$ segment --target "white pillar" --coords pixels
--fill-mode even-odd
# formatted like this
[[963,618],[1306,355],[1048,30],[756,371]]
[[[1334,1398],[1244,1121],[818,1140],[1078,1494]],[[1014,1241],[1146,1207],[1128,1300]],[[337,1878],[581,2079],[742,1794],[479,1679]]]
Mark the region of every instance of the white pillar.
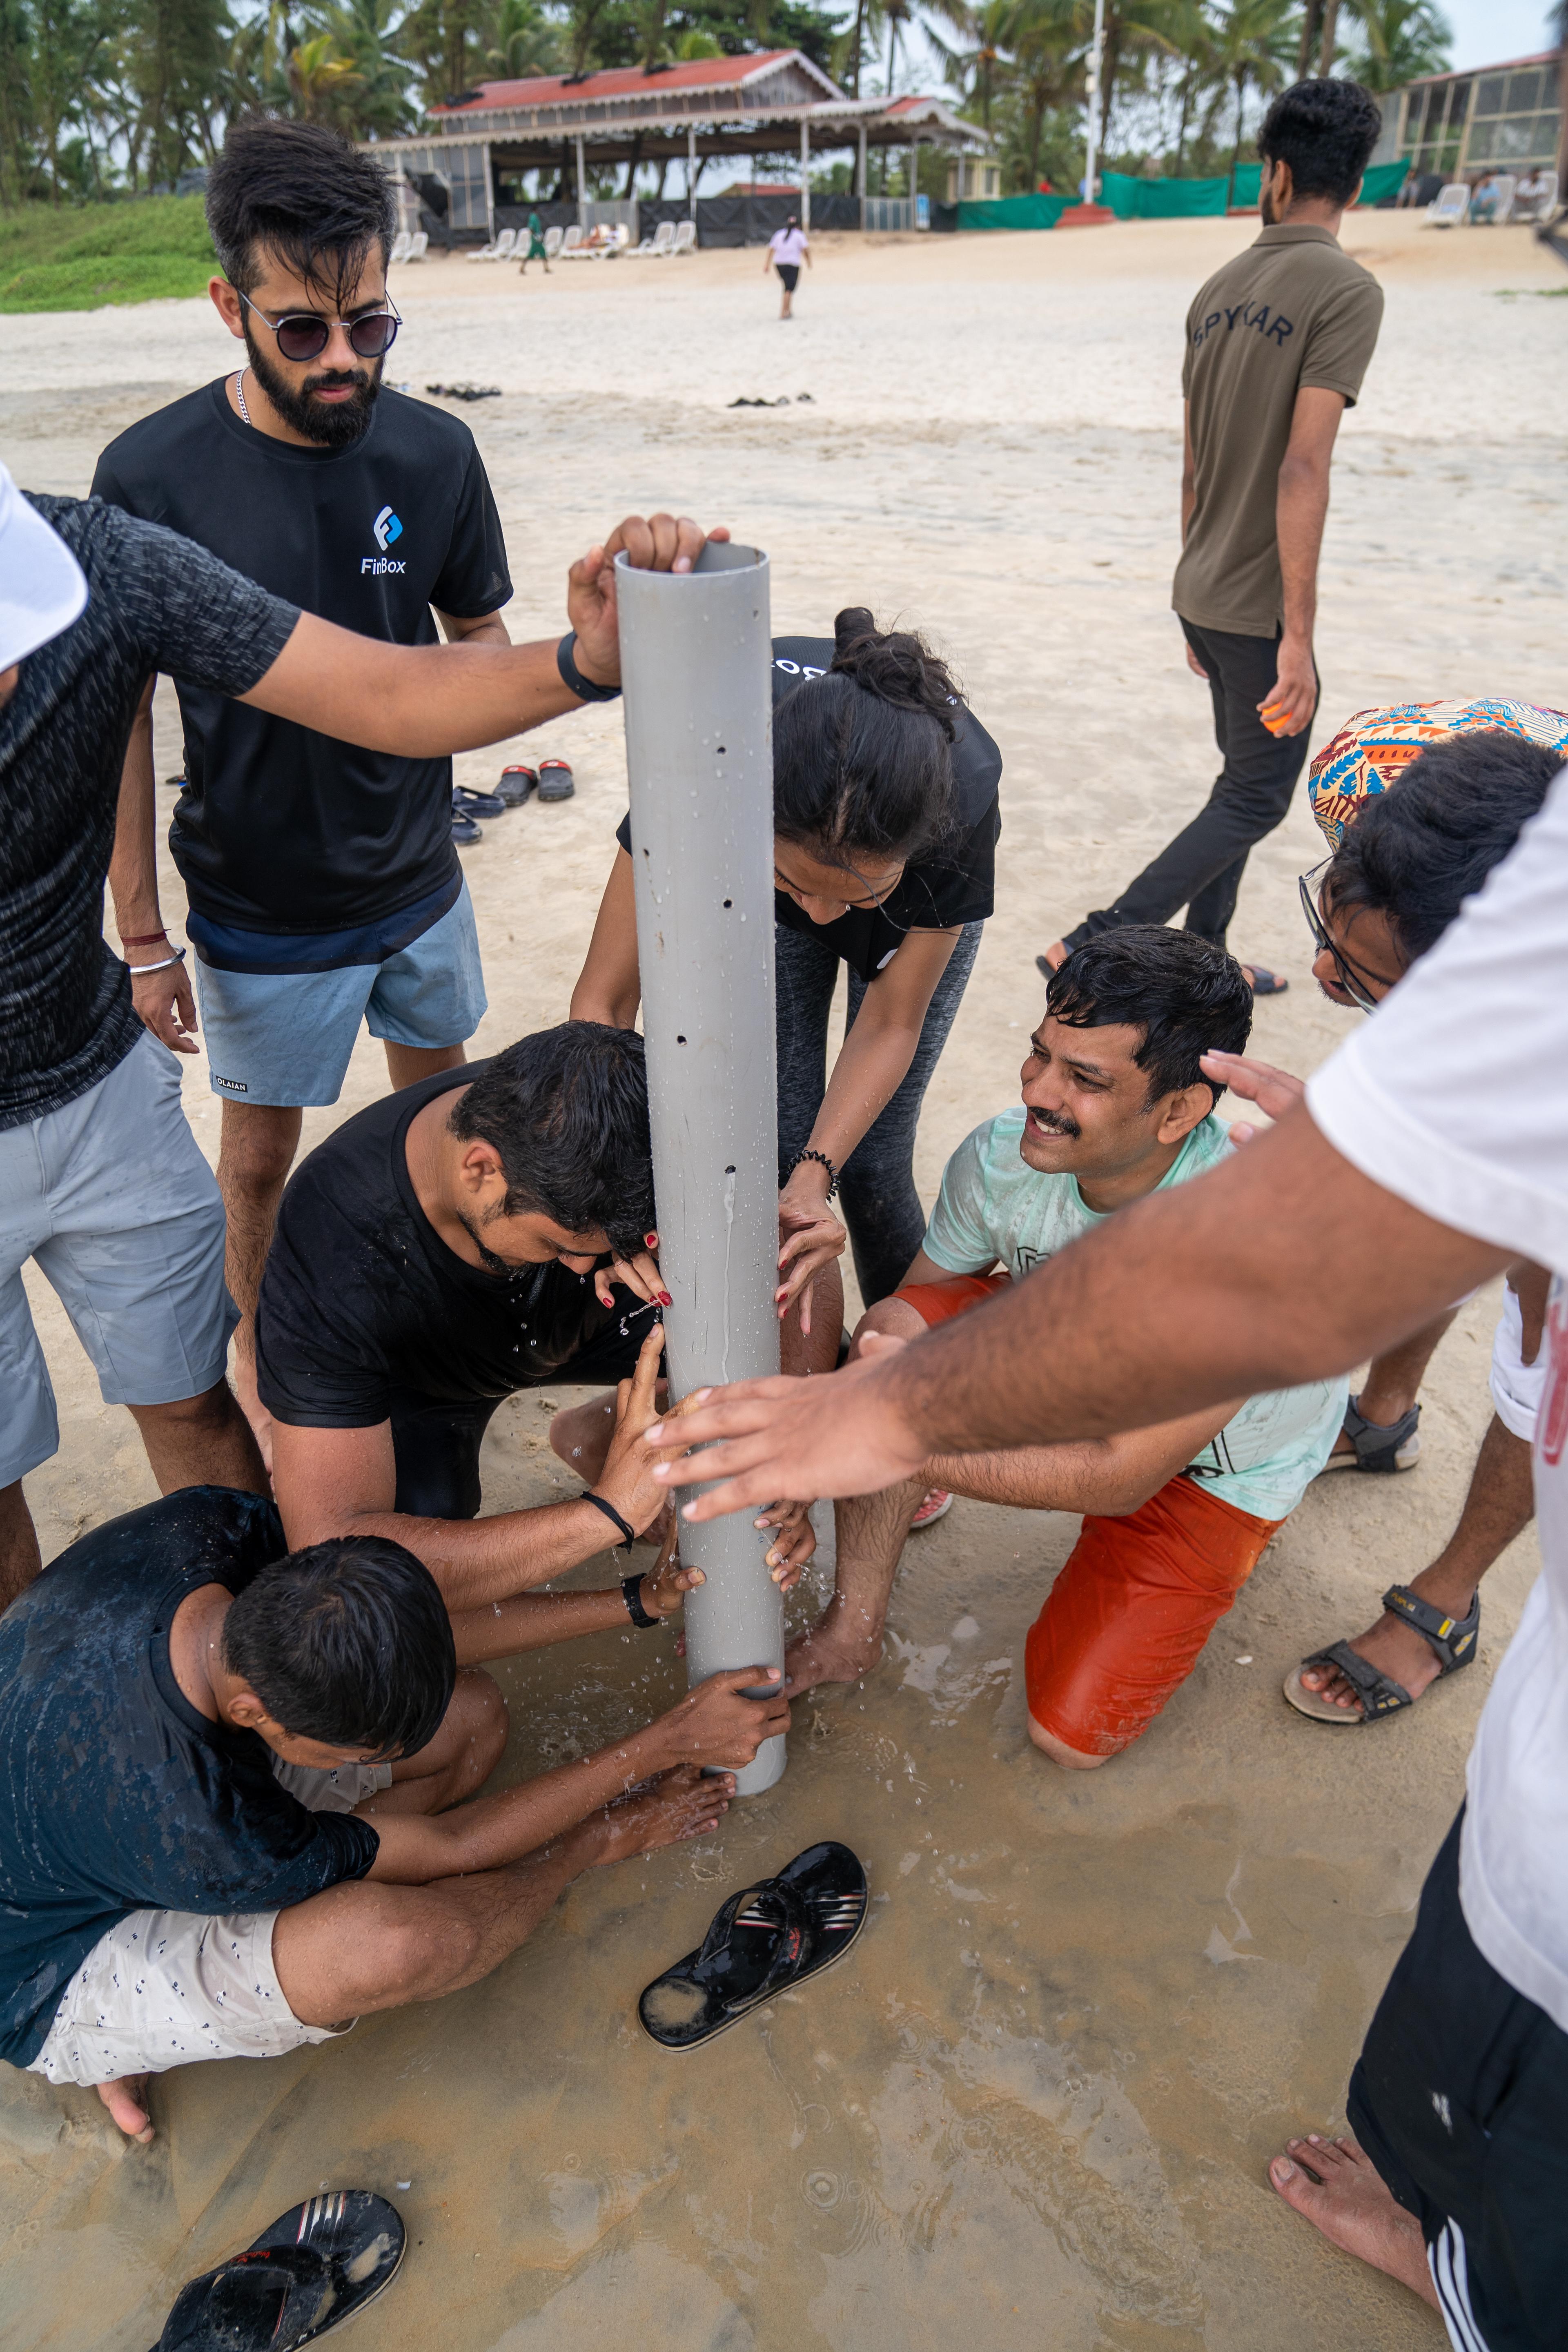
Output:
[[495,204],[491,143],[488,140],[481,144],[481,154],[483,159],[486,208],[486,231],[489,241],[493,244],[495,237]]
[[584,145],[583,134],[577,133],[575,139],[575,148],[579,226],[586,226],[584,215],[587,201],[585,175]]
[[858,192],[861,202],[861,224],[863,229],[865,223],[865,202],[868,193],[868,143],[865,121],[863,117],[858,126]]
[[[637,919],[661,1265],[675,1303],[666,1313],[668,1377],[678,1399],[698,1386],[773,1375],[779,1370],[779,1331],[773,1301],[778,1253],[769,582],[767,556],[746,547],[709,543],[691,575],[635,570],[616,560]],[[768,1538],[744,1512],[680,1530],[682,1559],[703,1570],[706,1582],[687,1597],[684,1615],[689,1682],[731,1667],[783,1665],[783,1602],[763,1562]],[[742,1795],[772,1787],[785,1767],[782,1734],[737,1776]]]
[[696,141],[694,125],[689,124],[687,147],[689,216],[694,223],[696,215]]
[[803,116],[800,132],[801,205],[800,220],[803,230],[810,232],[810,188],[809,184],[810,146],[808,121]]
[[909,177],[911,211],[911,231],[918,226],[918,164],[919,144],[918,136],[912,136],[910,152]]
[[1094,203],[1097,171],[1104,38],[1104,0],[1096,0],[1090,60],[1087,79],[1088,115],[1086,150],[1086,168],[1083,187],[1083,201],[1087,205]]

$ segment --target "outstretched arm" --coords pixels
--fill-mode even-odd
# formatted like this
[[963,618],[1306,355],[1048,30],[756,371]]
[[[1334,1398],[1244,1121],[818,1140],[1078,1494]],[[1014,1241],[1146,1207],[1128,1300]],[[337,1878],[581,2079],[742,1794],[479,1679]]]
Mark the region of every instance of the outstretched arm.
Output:
[[872,1492],[917,1473],[929,1457],[1104,1435],[1217,1406],[1226,1399],[1339,1374],[1408,1336],[1455,1297],[1503,1268],[1514,1254],[1437,1223],[1363,1174],[1328,1143],[1303,1106],[1211,1173],[1122,1211],[998,1297],[880,1361],[871,1359],[811,1381],[759,1381],[712,1393],[677,1423],[650,1429],[648,1443],[684,1447],[724,1442],[655,1474],[666,1485],[722,1480],[685,1512],[702,1520],[784,1492],[831,1496]]
[[[558,676],[555,638],[519,646],[489,642],[413,647],[384,645],[304,613],[277,659],[242,701],[367,749],[428,758],[493,743],[582,706]],[[567,615],[578,639],[574,659],[590,683],[614,685],[620,679],[614,558],[624,549],[637,568],[689,572],[706,541],[695,522],[662,516],[630,519],[571,568]]]

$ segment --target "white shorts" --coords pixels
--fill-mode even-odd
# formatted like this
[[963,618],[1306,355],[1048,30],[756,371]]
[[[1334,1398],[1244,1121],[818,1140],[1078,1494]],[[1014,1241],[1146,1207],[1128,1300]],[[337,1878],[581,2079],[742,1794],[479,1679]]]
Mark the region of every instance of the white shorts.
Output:
[[30,1256],[55,1289],[97,1370],[104,1402],[150,1407],[202,1395],[224,1377],[229,1336],[238,1318],[225,1286],[225,1215],[218,1187],[183,1113],[178,1058],[145,1033],[106,1076],[65,1107],[0,1133],[0,1486],[8,1486],[49,1458],[58,1447],[58,1427],[53,1390],[20,1271]]
[[[204,2059],[273,2056],[332,2038],[352,2026],[310,2026],[294,2017],[277,1979],[270,1952],[277,1911],[213,1916],[144,1907],[124,1916],[92,1947],[68,1986],[43,2046],[28,2068],[52,2083],[87,2085],[162,2071]],[[345,1811],[391,1782],[391,1765],[350,1765],[327,1772],[279,1761],[273,1767],[279,1781],[313,1811]]]
[[1537,1413],[1543,1395],[1548,1358],[1543,1334],[1533,1362],[1526,1365],[1522,1356],[1523,1333],[1521,1303],[1514,1290],[1505,1286],[1502,1307],[1496,1326],[1489,1385],[1496,1412],[1509,1432],[1527,1444],[1533,1444]]

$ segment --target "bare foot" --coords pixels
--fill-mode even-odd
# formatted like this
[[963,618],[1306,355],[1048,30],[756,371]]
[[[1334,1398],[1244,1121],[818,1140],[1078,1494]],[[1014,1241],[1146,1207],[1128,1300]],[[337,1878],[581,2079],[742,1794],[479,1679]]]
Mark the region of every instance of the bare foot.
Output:
[[155,2136],[146,2106],[149,2075],[142,2074],[100,2083],[96,2087],[113,2121],[129,2138],[140,2145],[150,2144]]
[[1280,2197],[1336,2246],[1398,2281],[1435,2309],[1439,2307],[1419,2223],[1394,2199],[1353,2137],[1325,2139],[1316,2134],[1287,2142],[1287,2154],[1270,2162],[1269,2178]]
[[648,1853],[670,1843],[714,1830],[735,1790],[732,1773],[705,1774],[699,1766],[682,1764],[616,1801],[583,1826],[585,1834],[591,1833],[595,1849],[590,1859],[598,1865]]
[[817,1623],[787,1647],[784,1664],[784,1691],[793,1698],[820,1684],[854,1682],[874,1670],[881,1660],[880,1629],[870,1638],[854,1635],[846,1626],[837,1598]]

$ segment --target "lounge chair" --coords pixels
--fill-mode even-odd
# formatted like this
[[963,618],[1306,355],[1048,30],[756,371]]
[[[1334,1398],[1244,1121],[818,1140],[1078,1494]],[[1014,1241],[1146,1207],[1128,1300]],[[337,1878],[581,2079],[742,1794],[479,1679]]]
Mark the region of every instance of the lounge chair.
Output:
[[559,251],[559,257],[563,260],[580,257],[584,240],[584,231],[579,224],[573,224],[566,227]]
[[673,243],[670,249],[673,256],[681,256],[693,252],[697,247],[697,226],[694,221],[689,219],[677,225]]
[[560,226],[552,226],[544,231],[544,257],[547,261],[554,259],[561,251],[564,232]]
[[499,263],[506,260],[514,255],[520,233],[514,228],[508,228],[500,232],[495,242],[495,247],[490,258]]
[[412,233],[403,229],[395,236],[388,256],[388,268],[406,262],[412,240]]
[[651,257],[665,257],[670,253],[675,240],[676,224],[668,220],[658,222],[651,238],[645,239],[638,250]]
[[406,257],[407,264],[423,263],[426,257],[429,242],[428,233],[422,230],[414,232]]
[[1559,194],[1559,175],[1555,170],[1542,170],[1522,179],[1515,194],[1513,205],[1509,217],[1515,222],[1540,223],[1550,219],[1557,207]]
[[492,261],[497,257],[497,243],[493,241],[482,248],[470,251],[465,257],[471,264]]
[[1438,228],[1463,224],[1468,217],[1470,201],[1470,190],[1467,183],[1459,182],[1450,184],[1442,188],[1436,199],[1427,208],[1428,224]]

